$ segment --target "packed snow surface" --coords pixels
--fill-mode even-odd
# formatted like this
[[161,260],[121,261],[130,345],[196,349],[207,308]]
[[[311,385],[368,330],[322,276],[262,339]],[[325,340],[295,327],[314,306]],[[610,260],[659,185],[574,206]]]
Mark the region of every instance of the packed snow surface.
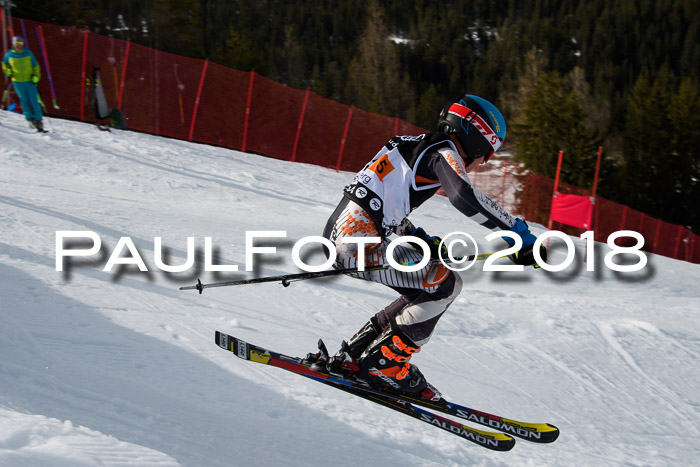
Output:
[[[60,120],[46,122],[51,134],[32,134],[20,114],[0,113],[0,465],[75,466],[106,465],[267,466],[350,465],[689,465],[700,460],[700,313],[700,266],[651,255],[642,271],[618,273],[605,266],[606,244],[595,243],[595,262],[584,263],[585,242],[575,237],[576,259],[565,271],[483,272],[483,261],[462,274],[464,291],[440,321],[433,338],[413,360],[445,396],[470,407],[524,421],[553,423],[562,434],[551,446],[519,441],[510,453],[491,452],[427,424],[284,371],[240,360],[214,344],[214,331],[221,330],[255,344],[297,356],[314,350],[320,337],[333,349],[397,296],[389,288],[347,277],[296,282],[287,288],[271,283],[192,291],[178,291],[181,285],[298,272],[291,258],[293,244],[308,235],[319,235],[353,174],[127,131],[102,132],[92,125]],[[437,196],[412,214],[414,222],[437,236],[460,230],[475,237],[485,252],[501,246],[484,240],[488,232],[453,209],[446,198]],[[91,232],[102,248],[92,256],[66,258],[57,272],[57,232]],[[255,254],[255,271],[246,272],[246,231],[286,231],[286,237],[256,240],[256,246],[276,247],[276,254]],[[156,266],[156,236],[161,238],[164,265],[187,265],[189,237],[194,237],[195,265],[177,274]],[[205,237],[211,237],[212,265],[239,266],[239,272],[205,272]],[[562,240],[551,243],[550,264],[562,263],[567,252]],[[68,237],[65,248],[90,249],[94,240]],[[312,251],[304,258],[311,264],[324,262]],[[634,255],[622,255],[614,261],[636,263]],[[147,272],[134,265],[136,256],[143,260]],[[536,236],[545,230],[534,224]]]

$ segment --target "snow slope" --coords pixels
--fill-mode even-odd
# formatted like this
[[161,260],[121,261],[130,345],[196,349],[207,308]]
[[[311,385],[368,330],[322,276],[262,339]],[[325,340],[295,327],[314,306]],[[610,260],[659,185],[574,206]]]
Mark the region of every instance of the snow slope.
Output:
[[[559,274],[529,269],[522,273],[486,273],[479,264],[463,274],[465,290],[442,319],[432,340],[414,360],[447,397],[475,408],[521,420],[550,422],[561,428],[560,440],[549,446],[520,441],[509,453],[492,453],[425,424],[286,372],[239,360],[213,343],[217,328],[257,344],[292,354],[306,354],[321,336],[333,348],[356,331],[371,315],[396,298],[390,289],[346,277],[293,283],[288,289],[274,283],[205,290],[204,294],[177,289],[201,279],[206,282],[253,276],[244,270],[246,230],[285,230],[288,236],[264,242],[278,253],[258,257],[256,275],[298,272],[291,261],[291,247],[302,237],[319,234],[352,174],[131,132],[101,132],[91,125],[52,119],[55,134],[32,134],[19,114],[0,113],[0,465],[295,465],[686,465],[700,460],[700,382],[698,363],[700,356],[700,266],[651,255],[648,265],[639,273],[613,273],[602,264],[608,246],[598,244],[594,273],[581,260]],[[474,236],[485,249],[494,248],[482,239],[488,232],[463,217],[438,196],[413,213],[414,222],[439,236],[459,229]],[[56,271],[56,231],[92,231],[100,237],[103,249],[93,257],[72,259],[64,272]],[[130,237],[149,269],[144,273],[132,264],[102,271],[121,237]],[[187,236],[195,237],[197,265],[184,273],[165,273],[154,266],[154,237],[162,237],[166,264],[183,264],[187,258]],[[215,264],[240,265],[241,273],[203,272],[204,237],[213,237]],[[565,252],[553,243],[551,263],[561,262]],[[583,258],[583,243],[576,238],[577,258]]]

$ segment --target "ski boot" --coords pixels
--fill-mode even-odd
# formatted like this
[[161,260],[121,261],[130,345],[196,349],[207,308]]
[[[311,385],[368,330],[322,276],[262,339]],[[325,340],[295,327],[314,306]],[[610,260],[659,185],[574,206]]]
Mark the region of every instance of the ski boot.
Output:
[[358,362],[360,366],[359,376],[367,381],[374,387],[392,392],[398,395],[404,395],[427,400],[436,401],[442,398],[438,390],[427,381],[417,366],[409,363],[412,356],[420,351],[419,347],[399,329],[393,319],[390,325],[370,344],[360,357]]
[[28,122],[29,129],[36,130],[38,129],[36,125],[36,120],[32,119],[31,118]]
[[341,375],[356,374],[360,369],[358,359],[362,354],[370,343],[374,341],[379,334],[379,327],[374,316],[348,341],[343,341],[339,350],[335,355],[330,358],[326,364],[326,369],[329,373]]
[[39,120],[34,120],[34,125],[36,129],[40,132],[44,132],[43,121]]
[[325,365],[329,359],[329,355],[326,347],[322,339],[319,339],[318,343],[318,347],[319,351],[314,353],[310,352],[303,358],[304,363],[310,364],[311,368],[317,371],[321,371],[325,372]]

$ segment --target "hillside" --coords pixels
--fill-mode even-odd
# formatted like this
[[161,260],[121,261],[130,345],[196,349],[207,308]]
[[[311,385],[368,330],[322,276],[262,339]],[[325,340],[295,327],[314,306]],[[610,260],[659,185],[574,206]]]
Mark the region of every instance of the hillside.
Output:
[[[312,351],[319,336],[334,348],[395,297],[391,290],[346,277],[294,283],[288,289],[273,283],[206,290],[204,294],[177,290],[181,285],[252,276],[245,271],[245,231],[285,230],[287,237],[267,241],[278,253],[259,257],[258,275],[297,272],[291,260],[291,245],[302,237],[319,234],[352,174],[131,132],[101,132],[91,125],[51,119],[54,134],[30,134],[22,116],[0,111],[0,356],[0,465],[243,465],[538,465],[682,465],[700,457],[700,448],[692,441],[700,432],[700,382],[696,363],[700,357],[700,266],[653,256],[639,273],[612,273],[602,262],[608,246],[598,244],[594,273],[579,261],[560,274],[530,269],[522,273],[486,273],[479,264],[463,274],[465,290],[442,319],[431,341],[413,360],[445,396],[475,408],[523,420],[551,422],[562,430],[560,440],[544,447],[521,441],[509,453],[492,453],[424,424],[286,372],[241,361],[213,344],[214,330],[221,330],[266,347],[297,355]],[[193,237],[199,255],[203,254],[205,237],[212,237],[216,264],[239,265],[239,273],[208,273],[194,268],[182,273],[166,273],[155,267],[154,237],[162,237],[166,264],[183,264],[187,257],[187,237]],[[463,217],[438,196],[413,214],[415,223],[440,236],[459,229],[481,240],[488,232]],[[57,231],[90,231],[101,239],[101,252],[88,258],[74,258],[62,273],[56,270]],[[103,271],[121,237],[130,237],[148,269],[145,273],[133,265]],[[551,263],[562,262],[565,251],[554,246]],[[575,238],[578,259],[584,258],[583,243]]]

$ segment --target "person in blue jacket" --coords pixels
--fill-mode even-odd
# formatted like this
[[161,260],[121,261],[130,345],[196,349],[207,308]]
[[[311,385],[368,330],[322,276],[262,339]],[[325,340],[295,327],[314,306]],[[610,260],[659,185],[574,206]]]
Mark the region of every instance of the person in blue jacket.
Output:
[[4,74],[12,78],[13,86],[20,100],[24,115],[29,122],[31,128],[43,131],[42,113],[38,98],[37,84],[41,77],[40,67],[33,53],[29,50],[25,48],[25,40],[20,36],[15,36],[12,40],[13,48],[7,52],[2,62],[2,67]]

